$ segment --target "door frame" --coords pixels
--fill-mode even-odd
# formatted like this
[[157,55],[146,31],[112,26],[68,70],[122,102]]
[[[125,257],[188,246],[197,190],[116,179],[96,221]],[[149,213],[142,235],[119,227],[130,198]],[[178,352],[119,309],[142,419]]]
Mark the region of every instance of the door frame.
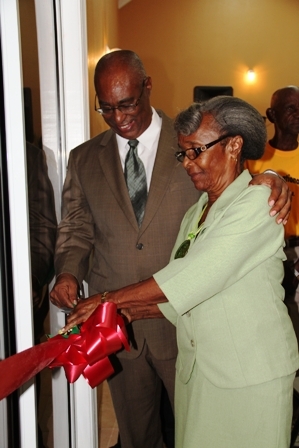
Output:
[[[47,158],[50,178],[53,184],[58,222],[60,219],[60,199],[70,151],[90,137],[88,84],[86,0],[35,0],[39,62],[40,89],[43,145]],[[96,390],[91,389],[83,378],[79,378],[73,385],[68,385],[62,369],[53,375],[52,389],[53,397],[53,416],[54,448],[66,448],[70,442],[70,448],[98,448],[98,428]],[[54,335],[64,324],[65,316],[55,307],[51,305],[50,309],[51,323],[51,331]],[[71,441],[67,440],[69,433]]]
[[[20,33],[18,4],[17,0],[0,0],[1,45],[2,49],[5,120],[5,128],[8,178],[10,225],[13,280],[15,318],[16,338],[16,347],[17,353],[33,345],[33,322],[31,292],[31,279],[28,212],[25,143],[24,109],[23,100],[23,84]],[[19,389],[20,439],[22,447],[36,447],[36,404],[34,378]]]
[[[43,146],[46,154],[50,179],[53,184],[58,221],[60,217],[60,196],[66,171],[68,155],[71,149],[89,138],[88,78],[87,63],[86,0],[35,0],[38,42]],[[31,278],[28,210],[25,153],[26,145],[23,106],[23,85],[18,0],[0,0],[1,45],[2,49],[8,178],[11,232],[11,242],[17,353],[33,345],[33,323],[31,293]],[[84,380],[80,379],[72,386],[68,385],[62,368],[53,375],[53,410],[54,448],[98,448],[98,441],[96,391],[91,389]],[[19,391],[20,437],[21,447],[36,448],[37,444],[36,429],[36,402],[34,380],[30,380]],[[63,325],[63,314],[51,306],[51,332],[56,331]]]

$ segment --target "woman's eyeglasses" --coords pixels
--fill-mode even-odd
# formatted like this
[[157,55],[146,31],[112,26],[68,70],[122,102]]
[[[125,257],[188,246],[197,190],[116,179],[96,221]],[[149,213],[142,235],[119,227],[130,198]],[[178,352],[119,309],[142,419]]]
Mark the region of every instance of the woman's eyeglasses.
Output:
[[184,151],[179,151],[175,153],[175,156],[179,162],[183,162],[183,161],[186,155],[190,160],[195,160],[200,154],[208,149],[226,138],[231,137],[230,135],[224,135],[213,141],[205,145],[195,148],[190,148]]

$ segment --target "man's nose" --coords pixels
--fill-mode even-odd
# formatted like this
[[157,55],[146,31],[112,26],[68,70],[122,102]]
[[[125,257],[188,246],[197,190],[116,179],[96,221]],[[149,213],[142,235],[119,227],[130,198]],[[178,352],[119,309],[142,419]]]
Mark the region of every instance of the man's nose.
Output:
[[122,121],[125,114],[118,109],[115,108],[113,112],[114,113],[114,117],[115,121],[119,123],[120,122]]

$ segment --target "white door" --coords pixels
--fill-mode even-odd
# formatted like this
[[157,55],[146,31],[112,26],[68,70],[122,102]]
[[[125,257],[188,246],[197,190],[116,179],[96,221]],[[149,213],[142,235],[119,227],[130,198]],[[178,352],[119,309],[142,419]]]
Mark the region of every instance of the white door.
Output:
[[[42,127],[43,143],[47,158],[49,174],[54,188],[58,220],[59,216],[61,190],[65,174],[69,150],[89,138],[89,123],[88,102],[85,0],[35,0],[39,54]],[[23,92],[18,9],[18,0],[0,0],[0,18],[3,67],[6,136],[11,232],[11,240],[15,310],[16,342],[18,352],[33,345],[30,262],[25,161],[25,138],[23,108]],[[62,369],[53,377],[53,402],[54,448],[98,448],[95,392],[81,379],[69,388]],[[36,418],[34,381],[33,380],[20,389],[19,399],[21,448],[36,448]],[[53,307],[51,311],[51,332],[55,333],[63,323],[63,315]],[[0,408],[1,424],[3,428],[1,448],[5,446],[5,424],[6,420],[5,403]]]
[[[48,159],[49,174],[54,188],[58,220],[60,219],[60,200],[62,187],[66,171],[68,156],[71,149],[89,138],[88,76],[86,17],[86,5],[84,0],[35,0],[39,58],[43,145]],[[84,379],[80,378],[74,385],[68,387],[62,369],[53,379],[53,404],[54,448],[98,448],[96,392],[89,387]],[[64,325],[64,315],[51,305],[51,331],[53,335]],[[70,427],[71,440],[67,441]]]
[[[10,215],[11,249],[12,255],[16,337],[16,348],[19,352],[33,345],[33,322],[32,315],[29,252],[29,241],[27,203],[27,193],[25,163],[25,138],[23,112],[23,98],[22,71],[20,53],[20,39],[18,13],[18,5],[16,0],[0,0],[1,41],[3,72],[6,142]],[[20,438],[22,447],[36,448],[36,420],[34,379],[21,388],[19,400],[20,420]]]

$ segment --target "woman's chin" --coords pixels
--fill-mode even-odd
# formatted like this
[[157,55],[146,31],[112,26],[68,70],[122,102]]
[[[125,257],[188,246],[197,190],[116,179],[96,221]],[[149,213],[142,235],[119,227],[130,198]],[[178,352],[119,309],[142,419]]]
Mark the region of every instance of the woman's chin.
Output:
[[195,188],[199,191],[206,191],[205,187],[203,183],[195,180],[192,180],[193,183]]

